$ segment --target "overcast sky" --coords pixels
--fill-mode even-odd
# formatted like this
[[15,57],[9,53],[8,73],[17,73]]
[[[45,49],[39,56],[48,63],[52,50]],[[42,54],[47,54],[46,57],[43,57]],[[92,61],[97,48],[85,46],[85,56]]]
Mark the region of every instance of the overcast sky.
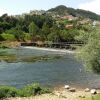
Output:
[[98,14],[100,14],[100,0],[0,0],[0,15],[5,14],[3,13],[8,13],[10,15],[21,14],[27,12],[31,11],[29,10],[34,10],[38,9],[36,10],[42,10],[40,9],[44,10],[47,10],[51,8],[55,7],[59,5],[64,5],[68,7],[78,8],[88,10],[94,12]]

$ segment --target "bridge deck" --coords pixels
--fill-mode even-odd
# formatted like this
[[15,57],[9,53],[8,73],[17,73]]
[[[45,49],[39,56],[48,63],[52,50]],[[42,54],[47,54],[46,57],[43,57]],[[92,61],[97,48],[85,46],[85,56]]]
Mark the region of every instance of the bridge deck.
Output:
[[52,43],[48,42],[42,43],[41,41],[40,43],[36,42],[26,43],[28,42],[23,42],[22,41],[21,46],[33,46],[44,47],[57,48],[66,48],[67,49],[72,48],[76,46],[81,46],[85,44],[82,42],[61,42],[57,43],[57,42]]

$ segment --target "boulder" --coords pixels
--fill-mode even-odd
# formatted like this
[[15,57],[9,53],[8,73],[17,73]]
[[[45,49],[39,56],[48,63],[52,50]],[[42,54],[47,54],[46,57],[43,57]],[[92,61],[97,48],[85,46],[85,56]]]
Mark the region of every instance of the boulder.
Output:
[[69,85],[65,85],[64,87],[65,89],[69,89],[71,87]]
[[89,92],[90,90],[91,89],[87,88],[86,87],[85,92]]
[[90,93],[91,91],[91,94],[97,94],[97,93],[96,89],[91,89]]
[[74,88],[70,88],[69,91],[72,92],[76,92],[76,89]]

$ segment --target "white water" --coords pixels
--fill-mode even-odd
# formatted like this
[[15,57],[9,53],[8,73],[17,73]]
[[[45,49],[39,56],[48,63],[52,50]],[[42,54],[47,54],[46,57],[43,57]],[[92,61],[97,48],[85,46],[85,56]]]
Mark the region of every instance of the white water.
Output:
[[48,48],[38,47],[26,46],[21,48],[33,49],[38,50],[50,51],[55,52],[68,53],[75,53],[75,51],[63,49],[58,49]]

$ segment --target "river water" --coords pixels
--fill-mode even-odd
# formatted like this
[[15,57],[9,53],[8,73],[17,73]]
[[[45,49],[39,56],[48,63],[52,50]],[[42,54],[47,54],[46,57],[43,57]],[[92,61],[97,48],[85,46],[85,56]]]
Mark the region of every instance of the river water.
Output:
[[[2,60],[1,59],[0,66],[0,85],[10,85],[18,87],[21,87],[27,84],[35,83],[39,83],[44,85],[52,87],[61,85],[68,84],[74,85],[80,87],[87,87],[96,88],[100,89],[100,76],[95,74],[91,72],[86,72],[86,71],[83,66],[81,62],[78,62],[74,56],[74,54],[64,53],[50,51],[46,51],[30,49],[21,48],[17,48],[15,49],[10,49],[0,50],[6,54],[12,54],[16,55],[17,59],[16,61],[9,62]],[[44,56],[46,55],[48,58],[49,56],[52,57],[53,55],[53,59],[55,56],[55,59],[45,60],[39,60],[32,62],[32,61],[30,62],[26,60],[22,61],[21,58],[33,57]],[[59,56],[61,57],[56,57]]]

